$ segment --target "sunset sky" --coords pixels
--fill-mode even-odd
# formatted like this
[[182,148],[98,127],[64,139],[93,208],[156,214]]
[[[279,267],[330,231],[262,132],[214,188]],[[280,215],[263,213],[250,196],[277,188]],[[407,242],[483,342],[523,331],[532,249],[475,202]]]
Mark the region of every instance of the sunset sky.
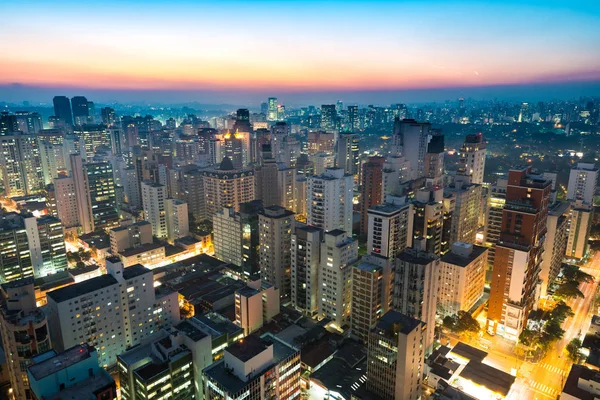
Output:
[[38,87],[141,91],[148,90],[171,91],[278,92],[371,91],[575,82],[600,82],[600,8],[597,1],[493,1],[486,2],[420,1],[121,1],[86,2],[82,1],[25,1],[1,1],[0,44],[0,96],[16,84]]

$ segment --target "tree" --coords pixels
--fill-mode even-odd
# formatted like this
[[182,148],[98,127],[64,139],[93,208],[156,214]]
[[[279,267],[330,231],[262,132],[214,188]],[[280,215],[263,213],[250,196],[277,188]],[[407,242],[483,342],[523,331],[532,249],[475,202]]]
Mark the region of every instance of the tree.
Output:
[[87,251],[82,248],[80,248],[78,252],[78,253],[80,257],[81,261],[89,261],[91,258],[91,252],[89,251]]
[[519,337],[519,343],[521,343],[526,346],[532,347],[533,346],[538,342],[540,336],[540,332],[526,328],[524,328]]
[[459,311],[456,315],[446,316],[443,320],[443,325],[448,329],[453,332],[458,334],[467,333],[477,333],[480,331],[481,327],[478,321],[474,318],[467,312],[463,311]]
[[573,265],[565,264],[562,269],[562,274],[565,280],[569,282],[575,282],[578,284],[585,282],[590,283],[594,281],[593,276],[582,271],[579,267]]
[[580,354],[579,351],[582,344],[581,340],[574,338],[569,343],[566,347],[565,349],[568,355],[569,359],[575,363],[578,362]]
[[574,314],[570,306],[566,305],[561,299],[556,305],[552,311],[550,311],[549,318],[561,322],[561,323],[568,318],[574,316]]
[[558,298],[569,299],[578,297],[585,298],[583,294],[578,288],[578,283],[574,281],[569,281],[558,286],[553,295]]

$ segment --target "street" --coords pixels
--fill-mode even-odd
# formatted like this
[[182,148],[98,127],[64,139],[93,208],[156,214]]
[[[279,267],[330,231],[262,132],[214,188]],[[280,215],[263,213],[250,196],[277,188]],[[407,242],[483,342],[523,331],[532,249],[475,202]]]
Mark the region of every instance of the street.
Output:
[[[517,377],[509,398],[516,400],[524,399],[541,400],[558,398],[570,370],[571,363],[564,351],[565,346],[574,338],[578,337],[582,340],[589,327],[591,320],[590,308],[600,279],[600,253],[596,253],[588,264],[582,267],[581,270],[593,276],[595,280],[591,283],[582,283],[579,287],[584,296],[567,302],[572,309],[574,316],[566,320],[562,327],[565,331],[564,337],[553,346],[543,359],[536,363],[526,362],[520,353],[515,352],[515,343],[498,336],[492,337],[486,334],[482,338],[475,336],[470,339],[460,338],[453,334],[448,334],[451,346],[455,345],[458,341],[462,341],[487,352],[485,363],[512,374]],[[483,312],[477,318],[482,327],[485,323],[485,316]]]
[[590,306],[594,298],[600,277],[600,253],[597,252],[588,264],[580,269],[594,277],[594,283],[582,283],[579,287],[585,298],[579,298],[569,301],[568,303],[575,315],[565,321],[563,328],[565,332],[563,339],[557,342],[551,351],[539,362],[535,364],[529,364],[531,371],[527,371],[528,367],[524,365],[522,373],[526,376],[524,383],[530,392],[528,398],[535,399],[558,398],[570,369],[571,364],[563,350],[572,339],[578,337],[582,340],[589,327],[591,319]]

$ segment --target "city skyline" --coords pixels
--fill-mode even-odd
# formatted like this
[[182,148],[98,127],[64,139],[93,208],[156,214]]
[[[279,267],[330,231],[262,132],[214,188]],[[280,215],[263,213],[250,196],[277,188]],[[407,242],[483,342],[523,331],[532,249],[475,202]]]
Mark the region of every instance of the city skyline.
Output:
[[15,15],[0,27],[0,37],[5,38],[6,50],[0,57],[4,72],[0,78],[0,93],[9,101],[26,100],[27,92],[92,92],[101,102],[129,97],[130,101],[170,97],[175,101],[206,100],[217,98],[219,102],[241,103],[254,102],[270,93],[292,102],[307,102],[306,97],[321,101],[347,93],[349,102],[371,101],[381,95],[414,96],[437,101],[449,92],[455,96],[504,96],[517,90],[536,93],[540,87],[549,92],[545,97],[596,91],[600,85],[600,53],[592,50],[600,38],[600,14],[589,0],[568,3],[532,1],[522,4],[511,1],[497,2],[396,2],[380,1],[376,4],[360,1],[319,3],[310,1],[277,3],[270,1],[246,2],[147,2],[107,3],[91,5],[65,1],[50,5],[32,0],[24,4],[0,6],[7,15]]

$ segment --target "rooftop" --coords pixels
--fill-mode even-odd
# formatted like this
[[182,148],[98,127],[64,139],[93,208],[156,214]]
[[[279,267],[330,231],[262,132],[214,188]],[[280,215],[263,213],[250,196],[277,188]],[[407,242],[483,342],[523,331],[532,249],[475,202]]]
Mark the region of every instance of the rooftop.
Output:
[[253,358],[264,351],[269,347],[265,342],[255,335],[251,335],[242,339],[226,348],[225,351],[229,353],[241,361],[246,362]]
[[567,378],[562,392],[575,398],[583,400],[595,400],[597,397],[593,394],[579,387],[579,381],[580,379],[588,381],[600,381],[600,375],[598,371],[592,370],[584,366],[576,364],[573,364]]
[[161,243],[150,243],[134,248],[127,249],[120,252],[119,254],[124,257],[129,257],[144,253],[150,251],[165,247],[165,245]]
[[[34,364],[29,367],[29,371],[34,378],[38,381],[59,371],[77,364],[86,359],[90,358],[92,354],[96,352],[95,348],[86,344],[82,344],[70,348],[61,353]],[[54,352],[52,349],[50,352]]]
[[478,349],[474,347],[462,342],[458,342],[450,352],[471,361],[481,362],[488,354],[487,352]]
[[488,250],[488,248],[481,246],[476,245],[472,245],[472,250],[470,254],[466,257],[462,256],[451,251],[447,253],[441,257],[441,261],[450,264],[462,267],[466,267],[475,260]]
[[509,374],[488,365],[475,361],[470,361],[459,375],[463,378],[467,379],[496,393],[502,394],[504,397],[508,394],[516,378]]
[[175,326],[176,329],[183,333],[195,342],[196,342],[208,336],[208,335],[199,329],[194,326],[189,320],[184,320]]
[[391,310],[382,316],[377,323],[374,329],[377,330],[387,331],[392,329],[406,335],[410,333],[419,326],[422,322],[409,316],[393,310]]
[[44,396],[44,400],[77,400],[95,398],[95,394],[98,392],[103,391],[109,387],[113,387],[113,395],[116,395],[116,384],[112,377],[101,368],[99,373],[58,392],[58,393],[48,396]]
[[101,275],[103,276],[96,277],[55,290],[48,292],[46,297],[52,298],[57,304],[71,299],[103,289],[110,286],[118,284],[118,281],[111,275]]
[[242,328],[236,325],[231,321],[220,314],[215,312],[210,312],[203,315],[191,318],[196,321],[200,324],[208,328],[211,332],[211,336],[219,336],[223,334],[227,334],[230,338],[238,336],[239,334],[243,332]]
[[123,269],[123,278],[126,280],[132,279],[134,278],[151,272],[152,271],[140,264],[135,264]]
[[430,264],[433,261],[440,258],[432,253],[428,253],[423,251],[418,251],[415,249],[407,249],[397,256],[399,260],[413,264],[426,265]]

